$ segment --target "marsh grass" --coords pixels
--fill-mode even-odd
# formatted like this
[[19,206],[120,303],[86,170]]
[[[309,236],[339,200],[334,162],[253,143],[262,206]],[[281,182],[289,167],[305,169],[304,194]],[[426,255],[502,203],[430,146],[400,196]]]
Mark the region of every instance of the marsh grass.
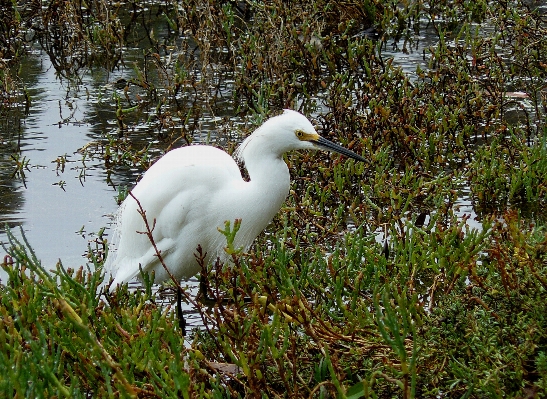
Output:
[[[542,9],[525,2],[387,2],[371,1],[239,2],[165,1],[150,4],[91,2],[10,3],[3,11],[2,107],[9,120],[34,104],[20,85],[17,66],[30,45],[42,45],[60,76],[74,80],[83,69],[112,68],[131,62],[131,74],[100,94],[99,104],[114,120],[102,143],[83,148],[85,156],[103,160],[108,174],[116,168],[148,168],[160,152],[200,139],[203,114],[218,115],[218,136],[206,139],[231,151],[242,136],[283,107],[292,107],[315,116],[320,133],[367,157],[368,163],[355,163],[324,154],[294,153],[286,157],[294,182],[284,207],[248,254],[230,246],[234,230],[224,230],[234,266],[201,265],[214,304],[192,301],[203,320],[203,328],[192,332],[186,346],[171,308],[158,302],[147,279],[140,290],[97,294],[102,282],[101,267],[109,243],[101,233],[89,248],[89,267],[44,270],[23,235],[10,233],[2,266],[10,278],[0,284],[0,391],[8,397],[339,397],[343,398],[432,397],[543,397],[547,391],[547,236],[544,207],[546,191],[546,104],[547,26]],[[384,54],[389,45],[405,52],[422,50],[424,64],[408,75]],[[15,148],[10,178],[23,178],[28,161],[10,136],[1,143]],[[457,211],[464,186],[482,229],[470,229],[469,216]],[[425,28],[434,30],[437,44],[420,48],[420,34]],[[142,56],[130,61],[124,58],[126,47],[141,48]],[[117,201],[128,193],[120,188]]]
[[[3,392],[26,392],[34,396],[101,396],[110,394],[169,397],[176,396],[255,395],[300,397],[332,395],[339,396],[395,395],[405,397],[437,395],[441,390],[459,396],[471,391],[477,395],[498,396],[525,388],[533,390],[545,389],[544,352],[545,315],[542,301],[547,284],[547,273],[543,259],[547,250],[545,230],[521,221],[514,212],[482,232],[466,231],[465,224],[454,216],[445,224],[435,217],[421,229],[408,222],[405,235],[391,245],[389,259],[381,255],[381,244],[360,230],[345,235],[327,257],[318,248],[305,250],[287,226],[282,232],[287,239],[250,256],[233,251],[235,267],[229,269],[217,263],[206,273],[210,290],[218,302],[212,309],[196,303],[207,328],[196,332],[190,349],[185,346],[173,312],[156,303],[149,283],[135,293],[122,289],[99,298],[96,293],[102,278],[100,270],[65,270],[60,264],[53,272],[45,272],[27,245],[13,238],[2,268],[9,273],[9,281],[2,289]],[[219,365],[234,365],[225,372]]]

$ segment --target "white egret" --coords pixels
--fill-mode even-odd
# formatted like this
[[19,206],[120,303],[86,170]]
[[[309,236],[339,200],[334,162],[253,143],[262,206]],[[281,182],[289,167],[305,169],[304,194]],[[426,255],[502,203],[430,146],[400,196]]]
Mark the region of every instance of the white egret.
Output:
[[118,244],[110,250],[104,267],[114,278],[112,286],[129,281],[140,274],[139,265],[145,273],[155,271],[155,282],[161,282],[171,278],[161,264],[148,236],[142,233],[146,228],[135,197],[140,202],[152,231],[153,239],[169,271],[178,280],[190,278],[201,270],[194,255],[199,245],[206,254],[205,262],[214,261],[217,257],[224,258],[225,237],[217,229],[225,227],[225,221],[242,220],[234,242],[235,247],[248,248],[256,237],[267,225],[278,211],[289,193],[290,181],[289,170],[283,159],[283,154],[291,150],[306,149],[323,149],[337,152],[357,160],[364,161],[363,157],[320,136],[306,117],[295,111],[286,110],[283,114],[269,119],[241,143],[234,154],[236,158],[243,161],[250,177],[249,182],[243,179],[237,164],[226,152],[211,146],[195,145],[172,150],[159,159],[145,174],[118,210],[116,232]]

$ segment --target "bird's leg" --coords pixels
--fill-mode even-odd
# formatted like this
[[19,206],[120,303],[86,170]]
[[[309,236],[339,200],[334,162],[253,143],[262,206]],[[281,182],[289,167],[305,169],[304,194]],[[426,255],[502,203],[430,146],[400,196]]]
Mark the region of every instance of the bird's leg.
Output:
[[201,269],[200,273],[200,277],[199,292],[196,299],[202,303],[208,306],[213,306],[216,302],[213,298],[209,297],[208,293],[208,289],[207,278],[208,274],[207,265],[205,261],[207,253],[203,249],[199,244],[194,255]]
[[[201,303],[208,306],[213,306],[218,303],[227,304],[234,303],[234,299],[224,298],[219,301],[220,299],[209,296],[208,290],[207,277],[203,272],[200,276],[200,288],[199,292],[198,297]],[[249,303],[253,300],[249,297],[243,297],[242,299],[244,303]],[[237,292],[236,290],[233,291]]]
[[[202,268],[201,267],[200,278],[199,292],[197,297],[201,303],[207,306],[211,307],[217,304],[226,304],[233,303],[235,298],[234,299],[224,298],[221,299],[214,297],[209,296],[208,285],[208,271],[203,262],[201,262]],[[218,270],[222,265],[218,257],[215,266]],[[244,297],[242,301],[246,303],[251,302],[251,298],[246,298]],[[198,247],[198,251],[201,255],[201,247]],[[233,291],[237,293],[237,289]]]
[[[209,297],[208,290],[208,279],[207,281],[208,273],[207,266],[205,262],[206,252],[205,254],[202,248],[199,244],[194,255],[199,264],[201,268],[200,275],[200,282],[199,289],[198,298],[201,303],[206,305],[210,307],[216,305],[216,298]],[[217,262],[216,266],[218,266],[219,259],[217,257]]]
[[179,321],[179,327],[181,330],[182,336],[186,336],[186,322],[183,315],[181,301],[182,303],[182,290],[180,286],[179,285],[176,289],[177,293],[177,314]]
[[216,302],[216,299],[209,296],[208,291],[207,276],[202,272],[200,275],[200,286],[199,284],[200,289],[199,291],[200,301],[204,304],[209,306],[213,306]]

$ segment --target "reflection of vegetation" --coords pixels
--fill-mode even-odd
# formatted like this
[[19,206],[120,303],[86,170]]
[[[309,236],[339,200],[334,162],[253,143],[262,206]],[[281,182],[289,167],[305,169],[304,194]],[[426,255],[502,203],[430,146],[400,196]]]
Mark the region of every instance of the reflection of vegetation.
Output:
[[[11,279],[1,287],[0,358],[0,391],[21,396],[198,396],[381,397],[540,397],[547,389],[547,249],[544,205],[547,185],[545,139],[547,28],[544,15],[526,2],[383,2],[379,1],[219,2],[166,0],[152,4],[60,1],[8,3],[0,30],[4,61],[1,65],[3,107],[32,105],[16,94],[18,63],[29,41],[43,46],[61,76],[71,77],[83,68],[115,68],[123,62],[131,65],[131,73],[101,93],[100,108],[113,117],[104,143],[85,147],[84,154],[101,158],[108,170],[122,166],[147,168],[158,149],[189,144],[200,131],[203,115],[217,115],[217,136],[208,139],[231,150],[237,141],[232,132],[245,133],[242,116],[254,124],[285,106],[311,113],[321,110],[317,123],[324,134],[366,156],[371,161],[366,166],[323,155],[294,154],[287,158],[295,182],[286,206],[250,254],[233,253],[235,268],[204,265],[210,290],[219,301],[211,311],[196,303],[208,327],[196,333],[191,349],[185,349],[171,314],[156,304],[148,283],[139,294],[122,290],[101,300],[94,295],[100,276],[93,272],[56,270],[57,287],[25,246],[15,240],[3,264]],[[484,230],[474,232],[457,210],[458,189],[467,183]],[[424,63],[409,77],[385,53],[391,42],[403,52],[422,51]],[[90,258],[99,264],[107,244],[101,237],[90,250]],[[422,48],[418,39],[425,28],[434,33],[436,45]],[[390,238],[383,247],[370,235],[382,226]],[[138,61],[130,62],[124,48],[143,48]],[[19,156],[15,164],[22,178],[27,160]],[[119,200],[128,194],[120,188]],[[34,284],[33,276],[46,283]]]
[[12,178],[14,177],[18,177],[22,179],[24,182],[25,178],[25,171],[30,171],[29,168],[29,162],[31,161],[24,156],[21,156],[17,153],[13,154],[11,157],[14,163],[14,170],[12,174]]
[[[0,107],[0,129],[7,133],[0,133],[0,212],[2,223],[10,222],[17,219],[17,213],[21,206],[22,199],[19,194],[17,187],[26,184],[25,176],[29,169],[30,160],[21,154],[20,149],[21,123],[17,117],[9,116],[9,112]],[[4,99],[5,104],[10,104],[12,93],[8,93]]]

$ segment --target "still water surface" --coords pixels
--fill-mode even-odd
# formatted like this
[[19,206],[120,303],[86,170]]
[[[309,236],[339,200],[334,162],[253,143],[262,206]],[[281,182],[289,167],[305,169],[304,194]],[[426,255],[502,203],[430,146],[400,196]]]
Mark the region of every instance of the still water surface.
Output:
[[[79,91],[75,91],[59,80],[47,57],[40,53],[26,59],[24,67],[27,72],[24,83],[30,95],[31,106],[28,115],[20,120],[20,128],[0,124],[0,137],[10,137],[12,141],[20,141],[21,153],[29,162],[24,178],[8,179],[13,171],[13,163],[9,158],[9,153],[2,154],[2,183],[0,187],[2,229],[0,233],[0,241],[5,241],[4,223],[8,222],[10,226],[21,226],[38,257],[47,268],[54,267],[60,256],[64,265],[74,267],[84,264],[88,240],[103,227],[109,224],[109,215],[116,209],[115,190],[106,183],[106,175],[100,160],[86,159],[77,151],[92,140],[100,140],[104,125],[90,106],[86,93],[96,91],[99,84],[89,76],[85,77]],[[3,144],[0,151],[7,152],[11,149]],[[16,235],[20,236],[18,229],[14,229]]]

